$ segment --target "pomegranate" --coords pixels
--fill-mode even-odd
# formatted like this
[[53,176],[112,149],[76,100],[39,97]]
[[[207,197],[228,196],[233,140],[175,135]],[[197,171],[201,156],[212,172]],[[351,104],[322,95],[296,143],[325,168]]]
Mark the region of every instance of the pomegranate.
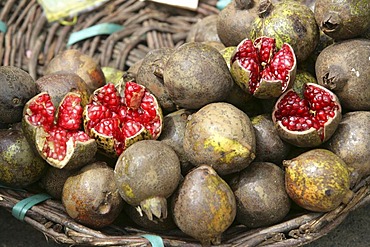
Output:
[[213,14],[206,17],[205,17],[194,24],[192,26],[188,33],[187,37],[186,38],[186,42],[195,42],[214,41],[221,42],[220,38],[219,38],[217,30],[217,26],[218,14]]
[[365,0],[316,0],[315,5],[315,18],[317,23],[322,31],[329,36],[336,40],[341,40],[354,38],[359,36],[365,32],[370,26],[370,12],[369,1]]
[[333,44],[328,46],[321,51],[316,60],[315,65],[316,78],[319,84],[333,91],[337,95],[341,102],[343,108],[350,111],[366,110],[366,111],[370,110],[370,91],[369,89],[370,73],[369,59],[370,55],[370,39],[357,38],[342,41],[338,41]]
[[89,227],[99,229],[109,225],[119,216],[124,206],[124,202],[119,193],[114,180],[114,170],[104,162],[100,161],[96,161],[85,166],[78,171],[67,178],[63,186],[61,201],[68,215],[77,222]]
[[258,98],[266,99],[278,97],[289,88],[294,80],[296,71],[296,60],[294,52],[292,48],[289,44],[282,45],[281,49],[277,51],[275,38],[264,37],[260,37],[255,40],[245,39],[237,46],[231,58],[231,66],[230,71],[236,83],[245,91]]
[[217,245],[221,243],[221,236],[230,226],[234,221],[236,214],[236,200],[233,192],[228,184],[217,173],[213,168],[207,165],[201,165],[187,174],[175,193],[172,198],[172,210],[175,223],[183,232],[201,242],[201,246],[211,246],[211,244]]
[[120,83],[116,85],[109,83],[94,91],[89,103],[85,107],[83,112],[84,122],[84,128],[87,134],[96,140],[99,149],[105,154],[110,157],[117,157],[130,145],[139,140],[148,139],[157,139],[162,131],[162,111],[155,97],[143,86],[131,81],[129,81],[122,84]]
[[216,48],[206,44],[198,42],[189,42],[182,45],[175,49],[165,64],[163,72],[163,77],[164,85],[167,89],[171,100],[175,103],[178,108],[192,109],[197,110],[209,103],[214,102],[218,102],[224,100],[232,88],[233,80],[224,58]]
[[180,182],[181,178],[181,168],[180,161],[175,151],[168,145],[163,142],[156,140],[143,140],[133,144],[122,153],[117,160],[114,171],[114,178],[120,194],[123,199],[130,205],[136,207],[140,215],[147,218],[152,221],[162,220],[168,217],[168,208],[167,199],[173,194]]
[[27,137],[41,156],[51,165],[58,168],[72,169],[81,167],[92,160],[97,150],[97,146],[95,140],[89,137],[82,129],[82,114],[83,108],[81,105],[81,98],[80,94],[72,92],[67,93],[57,108],[53,105],[50,95],[46,92],[42,92],[29,100],[26,104],[23,113],[23,128]]
[[45,75],[39,78],[35,81],[37,88],[39,92],[47,92],[51,98],[54,105],[59,105],[61,101],[66,94],[71,91],[79,93],[81,96],[81,100],[82,105],[88,104],[89,96],[89,90],[86,83],[75,73],[63,73],[62,72],[58,73]]
[[290,160],[283,161],[283,165],[285,166],[285,184],[286,190],[291,199],[300,206],[305,209],[318,212],[327,212],[332,210],[339,206],[342,202],[347,203],[351,198],[353,193],[350,189],[350,177],[351,169],[346,165],[344,161],[335,154],[328,150],[324,149],[312,149]]
[[313,11],[301,1],[280,1],[274,5],[271,0],[260,0],[258,8],[259,9],[258,16],[251,25],[249,37],[252,39],[262,36],[268,36],[276,39],[277,47],[281,48],[284,43],[289,43],[296,53],[297,61],[302,63],[313,52],[319,40],[319,29],[317,25]]
[[254,228],[272,225],[283,220],[290,210],[291,203],[288,195],[285,189],[284,174],[283,170],[276,164],[268,162],[252,162],[248,167],[239,173],[233,175],[229,184],[235,195],[237,208],[236,220],[249,228]]
[[220,39],[225,46],[234,46],[241,42],[249,33],[251,29],[251,23],[258,17],[257,12],[258,10],[257,5],[255,0],[233,0],[223,9],[222,9],[218,15],[217,23],[216,23],[218,35]]
[[100,66],[94,58],[81,52],[81,51],[74,49],[67,49],[58,54],[49,62],[45,68],[45,75],[56,73],[66,73],[64,72],[74,73],[81,77],[83,81],[87,84],[89,91],[87,92],[92,93],[96,89],[104,85],[105,83],[105,79],[104,74]]
[[315,147],[328,140],[333,134],[338,126],[342,116],[342,108],[336,95],[329,90],[317,84],[311,83],[305,83],[300,89],[291,89],[284,93],[277,101],[272,114],[272,118],[280,137],[284,140],[299,147]]
[[25,71],[19,68],[12,66],[0,66],[0,87],[1,91],[0,106],[0,124],[7,128],[8,124],[16,123],[21,121],[23,108],[27,101],[37,94],[39,92],[36,84],[32,77]]
[[223,102],[219,102],[209,104],[203,107],[189,117],[186,125],[183,143],[183,148],[189,161],[196,166],[207,164],[217,171],[217,173],[222,176],[240,171],[248,166],[255,158],[256,143],[255,132],[251,123],[250,119],[247,114],[231,104]]
[[24,188],[34,183],[44,176],[46,170],[48,165],[37,153],[33,152],[32,147],[25,136],[22,129],[9,128],[0,130],[0,184],[16,188]]

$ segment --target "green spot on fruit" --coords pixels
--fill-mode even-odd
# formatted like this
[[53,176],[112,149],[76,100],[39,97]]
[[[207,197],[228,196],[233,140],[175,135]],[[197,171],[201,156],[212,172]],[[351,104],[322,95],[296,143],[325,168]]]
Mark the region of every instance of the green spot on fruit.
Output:
[[125,195],[130,198],[134,198],[135,196],[132,189],[129,185],[125,184],[122,184],[122,191],[124,191]]
[[214,149],[215,153],[221,153],[223,157],[219,160],[227,164],[231,164],[232,162],[235,158],[244,157],[249,157],[250,153],[250,146],[244,146],[239,142],[223,136],[217,135],[213,135],[206,139],[204,143],[204,148],[208,148],[211,147]]

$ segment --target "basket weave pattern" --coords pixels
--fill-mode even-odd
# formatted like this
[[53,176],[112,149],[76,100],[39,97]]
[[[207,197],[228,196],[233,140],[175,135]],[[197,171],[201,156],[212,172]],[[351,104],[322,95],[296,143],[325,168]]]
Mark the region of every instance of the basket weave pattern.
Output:
[[[109,66],[124,70],[143,58],[150,50],[163,47],[176,47],[184,43],[191,26],[203,17],[220,12],[216,7],[217,0],[201,0],[197,12],[169,8],[161,5],[134,0],[113,0],[91,12],[80,14],[75,25],[63,25],[59,22],[49,23],[43,13],[42,9],[36,0],[0,0],[0,20],[6,23],[8,29],[5,34],[0,32],[0,65],[11,65],[27,70],[34,79],[43,75],[44,66],[58,53],[69,48],[77,49],[94,58],[103,66]],[[156,234],[161,236],[166,246],[200,246],[199,242],[187,236],[178,230],[163,232],[150,232],[130,226],[113,225],[97,231],[77,223],[67,215],[63,206],[60,201],[48,200],[33,207],[27,211],[24,221],[57,242],[73,245],[118,246],[149,246],[149,241],[140,235],[145,234]],[[283,222],[269,227],[254,229],[248,229],[241,225],[233,225],[223,234],[221,246],[292,246],[303,245],[318,239],[332,230],[342,222],[350,212],[370,202],[370,177],[364,179],[353,188],[354,196],[347,205],[341,205],[336,209],[327,213],[300,212],[297,216],[290,214]],[[122,30],[109,35],[102,35],[87,39],[67,47],[67,42],[70,34],[99,23],[114,23],[125,26]],[[20,201],[37,193],[31,189],[27,191],[9,189],[0,187],[0,205],[9,211]]]

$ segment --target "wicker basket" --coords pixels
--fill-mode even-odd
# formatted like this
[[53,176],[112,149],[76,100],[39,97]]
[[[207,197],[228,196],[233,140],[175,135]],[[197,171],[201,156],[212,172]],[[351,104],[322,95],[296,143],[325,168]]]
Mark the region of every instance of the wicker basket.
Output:
[[[63,25],[58,22],[48,23],[41,8],[35,0],[0,0],[0,20],[6,23],[8,29],[5,34],[0,32],[0,57],[1,65],[10,65],[19,67],[29,72],[34,79],[43,75],[44,66],[57,54],[67,48],[67,41],[71,33],[78,31],[96,24],[109,22],[123,25],[125,28],[110,35],[103,35],[83,40],[74,44],[70,48],[78,49],[96,59],[103,66],[110,66],[125,70],[143,57],[152,49],[163,47],[175,47],[184,43],[191,25],[206,16],[219,13],[216,7],[216,0],[201,0],[197,11],[189,11],[169,8],[161,5],[134,0],[112,0],[92,12],[80,14],[77,21],[74,25]],[[163,232],[149,232],[130,225],[112,225],[98,231],[77,223],[67,215],[60,201],[49,199],[32,207],[25,215],[24,221],[57,242],[72,245],[116,246],[146,246],[150,245],[148,240],[141,235],[146,234],[154,234],[160,236],[166,246],[200,246],[199,242],[185,235],[179,230]],[[341,223],[351,211],[370,203],[370,177],[364,179],[353,188],[354,198],[346,205],[341,205],[333,211],[326,213],[315,213],[306,211],[297,213],[291,213],[280,223],[269,227],[254,229],[248,229],[241,225],[233,225],[223,234],[221,246],[295,246],[307,244],[327,234]],[[9,211],[20,201],[38,193],[32,189],[22,190],[0,187],[0,206]]]
[[0,59],[3,65],[10,65],[19,67],[29,72],[34,79],[43,74],[44,66],[57,54],[66,49],[69,36],[73,33],[96,24],[105,23],[113,23],[123,25],[125,28],[110,35],[99,36],[76,43],[67,48],[79,49],[84,53],[93,57],[103,66],[110,66],[120,69],[126,69],[134,63],[144,57],[149,50],[162,47],[175,47],[183,43],[192,24],[208,15],[218,13],[215,0],[201,1],[196,12],[171,8],[157,4],[134,0],[127,0],[109,1],[94,11],[78,15],[77,22],[73,25],[63,25],[58,22],[48,23],[41,7],[36,0],[2,0],[0,4],[1,8],[0,19],[6,23],[8,28],[6,34],[0,32]]

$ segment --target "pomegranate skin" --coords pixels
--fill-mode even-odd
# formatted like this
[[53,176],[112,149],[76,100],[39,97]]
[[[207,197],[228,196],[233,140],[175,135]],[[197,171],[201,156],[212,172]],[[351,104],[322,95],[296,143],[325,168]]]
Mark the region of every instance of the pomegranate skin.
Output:
[[249,165],[255,159],[255,150],[256,146],[255,133],[249,117],[243,112],[231,104],[222,102],[219,102],[206,105],[191,116],[187,122],[183,144],[184,150],[190,162],[197,166],[205,164],[209,164],[218,174],[223,175],[229,174],[240,171]]
[[96,229],[110,225],[118,216],[121,212],[124,204],[122,199],[115,184],[114,179],[113,169],[104,162],[99,161],[90,164],[84,167],[78,172],[68,177],[64,184],[62,194],[62,202],[66,209],[67,214],[78,222]]
[[307,59],[310,54],[314,51],[319,41],[319,30],[313,13],[309,7],[300,1],[281,1],[272,5],[270,0],[260,1],[259,11],[259,18],[256,18],[252,24],[250,35],[251,40],[258,37],[265,36],[276,38],[279,49],[283,43],[289,43],[295,51],[298,62],[302,62]]
[[313,127],[301,131],[291,130],[282,124],[282,120],[276,116],[279,111],[281,112],[280,103],[285,97],[296,89],[291,89],[285,92],[277,101],[275,105],[273,110],[272,119],[277,130],[279,136],[284,140],[298,147],[316,147],[327,141],[334,133],[338,126],[342,118],[342,109],[338,99],[336,95],[329,90],[317,84],[311,83],[306,83],[302,86],[313,86],[314,88],[318,88],[330,94],[337,108],[334,112],[335,113],[333,117],[329,117],[324,124],[324,125],[317,129]]
[[324,145],[324,147],[336,154],[349,166],[353,168],[352,177],[354,185],[355,184],[365,177],[370,175],[370,138],[369,140],[370,132],[370,112],[366,111],[355,111],[344,114],[341,122],[333,135]]
[[351,169],[336,155],[330,151],[325,149],[312,149],[290,160],[282,161],[285,168],[285,186],[288,194],[293,201],[303,208],[311,211],[320,212],[327,212],[332,210],[339,206],[342,202],[346,204],[354,193],[350,190],[350,177]]
[[369,59],[370,55],[370,39],[351,39],[349,40],[339,41],[323,49],[318,56],[315,65],[316,77],[319,84],[333,91],[338,97],[344,109],[351,111],[366,110],[370,110],[370,91],[369,89],[370,73]]
[[202,165],[192,171],[185,176],[184,180],[173,197],[172,204],[174,221],[179,228],[185,233],[200,241],[203,246],[210,246],[210,244],[220,244],[221,234],[231,225],[235,218],[236,212],[236,203],[234,194],[228,184],[218,175],[214,169],[207,165]]

